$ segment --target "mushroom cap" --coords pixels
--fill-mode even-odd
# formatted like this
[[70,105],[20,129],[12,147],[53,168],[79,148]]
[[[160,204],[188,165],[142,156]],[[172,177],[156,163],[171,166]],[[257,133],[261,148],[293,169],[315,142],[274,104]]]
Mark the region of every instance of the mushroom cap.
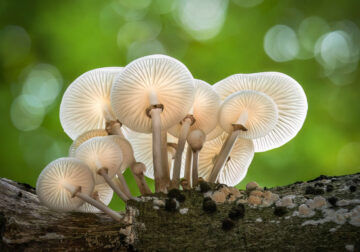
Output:
[[227,133],[231,133],[233,130],[232,124],[236,124],[240,116],[244,113],[247,117],[247,119],[243,126],[247,127],[247,131],[240,131],[239,135],[241,138],[252,139],[262,137],[269,133],[276,125],[278,118],[278,113],[277,106],[270,97],[263,93],[255,91],[241,91],[232,94],[225,99],[221,107],[219,114],[219,122],[221,126]]
[[[238,138],[235,143],[229,157],[230,157],[220,172],[218,178],[218,182],[225,184],[229,186],[234,186],[243,180],[247,173],[248,168],[250,165],[254,155],[254,146],[252,140],[246,139]],[[224,132],[222,135],[210,141],[206,141],[199,155],[199,168],[198,172],[200,177],[207,178],[210,174],[214,165],[215,160],[227,138],[228,134]]]
[[[152,135],[143,133],[136,132],[128,128],[124,128],[124,133],[127,139],[131,142],[133,149],[135,158],[137,162],[141,162],[145,164],[146,168],[146,172],[144,172],[144,176],[154,179],[153,157],[152,148]],[[168,143],[173,143],[177,144],[178,139],[167,133],[167,139]],[[184,171],[185,155],[183,155],[182,165],[181,170],[181,176],[184,176]],[[170,176],[172,176],[172,169],[170,169]],[[184,150],[186,154],[187,144]]]
[[162,55],[151,55],[134,60],[124,68],[114,81],[111,93],[111,103],[114,111],[118,119],[129,128],[138,132],[151,133],[151,120],[146,114],[146,110],[151,105],[155,105],[150,103],[149,96],[151,93],[156,94],[159,104],[164,104],[164,109],[161,115],[161,125],[162,129],[166,129],[181,121],[186,115],[191,108],[194,99],[193,90],[194,89],[193,78],[186,66],[176,59]]
[[200,129],[195,129],[190,132],[187,138],[187,141],[188,143],[191,147],[193,151],[197,151],[201,150],[206,139],[206,136],[204,132]]
[[[200,129],[206,134],[210,133],[216,126],[218,119],[217,117],[220,106],[220,98],[218,94],[214,90],[211,85],[202,80],[194,79],[194,101],[190,114],[194,115],[195,123],[190,127],[190,131],[196,129]],[[174,136],[179,137],[181,129],[181,124],[179,123],[169,129],[168,132]]]
[[122,173],[132,164],[135,162],[134,153],[134,152],[130,143],[127,139],[118,135],[110,135],[106,137],[106,138],[110,139],[118,145],[122,152],[123,161],[122,162],[120,169]]
[[78,147],[75,154],[76,158],[84,161],[89,167],[93,174],[95,181],[95,185],[105,183],[105,181],[103,177],[97,173],[100,168],[108,168],[108,177],[113,178],[119,169],[123,159],[122,152],[118,145],[110,139],[106,137],[95,137],[88,140]]
[[107,68],[101,68],[92,70],[85,73],[72,82],[65,92],[60,105],[60,122],[65,132],[70,138],[74,139],[85,132],[94,129],[100,129],[105,128],[106,119],[111,120],[109,119],[116,120],[110,104],[110,93],[112,84],[114,77],[122,71],[122,67],[109,67]]
[[219,123],[218,123],[214,129],[209,133],[206,136],[206,141],[208,141],[212,140],[216,138],[222,134],[224,133],[224,129],[221,127]]
[[[107,205],[111,202],[113,195],[113,191],[111,187],[108,184],[104,183],[105,184],[101,184],[95,185],[93,193],[94,195],[95,191],[98,195],[100,201],[106,205]],[[81,212],[83,212],[98,213],[102,211],[92,205],[86,202],[77,209]]]
[[261,152],[276,148],[281,146],[296,136],[296,135],[303,125],[307,112],[308,107],[305,93],[299,83],[290,77],[284,74],[275,72],[263,72],[265,73],[247,74],[239,74],[233,75],[217,83],[213,86],[214,90],[219,94],[222,100],[233,93],[244,90],[253,90],[265,93],[270,96],[277,106],[279,118],[275,128],[265,136],[254,140],[255,152]]
[[81,192],[89,195],[93,192],[94,186],[94,179],[92,173],[87,165],[83,162],[75,158],[68,157],[66,158],[60,158],[53,161],[45,167],[45,168],[39,175],[36,185],[36,192],[41,202],[51,209],[58,211],[71,211],[76,209],[82,205],[84,201],[77,197],[72,197],[72,194],[62,186],[62,183],[66,182],[76,187],[81,186]]
[[101,136],[107,136],[108,134],[108,132],[106,130],[102,129],[94,129],[96,130],[91,130],[84,133],[79,136],[74,140],[69,149],[69,155],[70,157],[74,157],[75,155],[76,149],[84,142],[94,137]]

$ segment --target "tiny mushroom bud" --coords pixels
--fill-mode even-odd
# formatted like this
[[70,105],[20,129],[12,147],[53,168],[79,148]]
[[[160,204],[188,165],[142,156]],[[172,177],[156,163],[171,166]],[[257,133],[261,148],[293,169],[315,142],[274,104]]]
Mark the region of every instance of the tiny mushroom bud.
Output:
[[[103,184],[101,184],[95,185],[95,187],[91,195],[92,198],[102,203],[107,206],[110,203],[113,196],[113,191],[109,185],[105,183]],[[96,213],[100,212],[100,210],[92,205],[86,202],[77,209],[81,212],[87,212]]]
[[118,145],[109,139],[102,137],[95,137],[85,142],[77,149],[75,154],[76,158],[84,161],[89,167],[93,173],[95,181],[95,184],[107,183],[122,200],[126,201],[129,199],[112,180],[120,167],[122,160],[122,152]]
[[[110,67],[91,70],[78,77],[67,89],[62,99],[60,107],[60,122],[65,132],[73,139],[75,139],[85,132],[95,129],[106,129],[106,124],[113,123],[118,127],[122,126],[121,125],[116,118],[110,104],[110,92],[112,83],[115,76],[123,70],[119,67]],[[117,133],[118,134],[122,134],[119,127]]]
[[192,150],[192,158],[193,162],[192,169],[192,185],[193,187],[197,186],[198,182],[198,172],[199,154],[200,150],[201,150],[206,139],[206,136],[204,132],[200,129],[196,129],[191,131],[187,138],[188,143],[190,146]]
[[182,63],[175,59],[164,55],[152,55],[137,59],[127,65],[114,81],[111,92],[111,103],[117,117],[129,128],[136,131],[146,133],[152,133],[153,139],[153,160],[154,166],[155,188],[157,192],[166,190],[168,178],[165,177],[168,171],[164,171],[164,166],[162,166],[161,149],[161,131],[166,130],[183,119],[191,107],[194,99],[193,90],[194,89],[193,78],[189,70]]
[[72,211],[77,209],[85,202],[86,202],[101,210],[116,220],[118,221],[122,218],[119,214],[109,208],[104,204],[99,201],[94,199],[90,196],[93,192],[95,186],[93,175],[88,166],[83,162],[75,158],[61,158],[52,162],[48,165],[45,168],[40,174],[36,184],[36,192],[41,202],[48,207],[57,211]]
[[94,129],[96,130],[91,130],[84,133],[76,138],[73,142],[69,149],[69,155],[70,157],[74,157],[75,155],[76,149],[84,142],[94,137],[103,136],[107,136],[108,134],[109,133],[105,130],[101,129]]

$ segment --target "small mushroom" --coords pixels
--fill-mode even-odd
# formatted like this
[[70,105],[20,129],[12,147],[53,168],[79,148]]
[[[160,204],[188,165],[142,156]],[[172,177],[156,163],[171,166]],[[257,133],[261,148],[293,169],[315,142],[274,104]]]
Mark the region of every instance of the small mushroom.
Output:
[[[95,185],[94,189],[91,195],[92,198],[102,203],[107,206],[111,201],[113,196],[113,191],[109,185],[105,183],[103,184],[101,184]],[[85,202],[85,203],[81,205],[78,209],[81,212],[87,212],[96,213],[100,212],[100,210],[92,205]]]
[[[225,184],[229,186],[234,186],[244,179],[247,173],[248,167],[249,167],[254,156],[254,148],[252,140],[239,138],[235,143],[225,163],[225,164],[221,170],[217,179],[217,182]],[[199,176],[206,178],[208,178],[211,172],[211,167],[213,167],[216,159],[218,156],[227,138],[227,133],[223,133],[222,135],[210,141],[205,142],[199,156]]]
[[129,128],[136,131],[146,133],[152,133],[153,155],[155,186],[156,192],[162,191],[166,193],[167,181],[170,179],[165,177],[167,172],[162,165],[161,150],[161,131],[166,130],[183,119],[191,107],[194,99],[193,92],[194,87],[193,78],[190,72],[182,63],[175,59],[164,55],[152,55],[137,59],[127,65],[114,81],[111,93],[111,103],[117,117]]
[[75,156],[79,159],[85,162],[93,173],[95,181],[95,184],[107,183],[122,200],[126,202],[129,198],[125,193],[121,191],[119,187],[112,180],[119,169],[123,159],[121,150],[117,144],[109,139],[102,137],[95,137],[83,143],[76,151]]
[[92,193],[95,185],[93,175],[88,166],[83,162],[75,158],[70,157],[68,158],[60,158],[48,164],[39,176],[36,185],[36,192],[41,202],[51,209],[58,211],[72,211],[78,209],[85,201],[107,214],[117,221],[121,221],[121,216],[116,212],[107,207],[106,205],[94,199],[90,196]]
[[239,91],[252,90],[264,93],[270,97],[277,106],[279,113],[279,118],[275,127],[266,135],[260,138],[254,139],[255,152],[262,152],[279,147],[291,140],[298,133],[302,126],[306,117],[308,106],[305,93],[303,89],[299,83],[291,77],[281,73],[275,72],[263,72],[265,73],[247,74],[236,74],[226,78],[213,85],[214,90],[220,95],[221,100],[225,100],[230,95]]
[[194,80],[194,102],[192,107],[188,114],[184,118],[181,122],[174,126],[169,129],[169,133],[178,138],[177,148],[175,156],[174,166],[172,180],[172,187],[178,188],[180,179],[180,174],[182,158],[187,136],[191,130],[200,129],[206,134],[211,132],[215,127],[217,123],[217,115],[219,108],[220,104],[220,100],[219,96],[212,88],[209,84],[201,80]]
[[109,133],[105,130],[101,129],[94,129],[96,130],[91,130],[84,133],[76,138],[71,145],[69,149],[69,155],[70,157],[74,157],[75,155],[76,149],[84,142],[94,137],[101,136],[107,136],[108,134]]
[[83,74],[74,81],[66,90],[62,99],[60,107],[60,121],[63,128],[66,133],[70,138],[75,139],[85,132],[95,129],[104,129],[107,127],[114,135],[114,133],[122,135],[120,128],[121,124],[114,115],[110,102],[110,92],[112,83],[115,76],[123,70],[119,67],[110,67],[91,70]]
[[192,161],[193,159],[192,168],[192,185],[193,187],[197,186],[198,182],[198,169],[199,157],[199,153],[202,148],[204,143],[205,143],[206,137],[205,133],[201,130],[199,129],[195,129],[190,132],[187,138],[187,141],[191,148],[192,152]]
[[184,172],[185,179],[187,183],[182,183],[182,187],[185,189],[190,189],[191,187],[191,179],[192,157],[192,152],[191,148],[188,147],[186,153],[185,170],[185,174]]
[[219,155],[215,161],[215,165],[209,177],[209,182],[215,182],[221,170],[225,163],[234,144],[239,136],[243,138],[252,139],[264,136],[273,129],[276,125],[278,117],[278,111],[276,105],[270,97],[263,93],[255,91],[242,91],[230,95],[222,104],[219,114],[219,121],[223,129],[229,133],[229,135]]

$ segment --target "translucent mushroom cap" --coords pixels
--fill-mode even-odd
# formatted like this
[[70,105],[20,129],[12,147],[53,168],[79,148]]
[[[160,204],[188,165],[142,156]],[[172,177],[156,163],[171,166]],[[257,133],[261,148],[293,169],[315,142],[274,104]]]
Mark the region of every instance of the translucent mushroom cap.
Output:
[[[124,128],[124,133],[127,139],[131,142],[133,149],[135,158],[137,162],[141,162],[145,164],[146,168],[144,175],[149,178],[154,179],[153,157],[152,148],[152,135],[143,133],[136,132],[128,128]],[[174,137],[167,133],[167,142],[177,144],[178,139]],[[181,176],[185,175],[184,174],[184,169],[183,165],[185,161],[185,155],[183,155],[183,158],[181,172]],[[172,170],[170,170],[170,177],[172,174]],[[185,151],[187,149],[186,144]]]
[[84,142],[94,137],[101,136],[107,136],[108,134],[108,132],[106,130],[102,129],[94,129],[96,130],[91,130],[84,133],[79,136],[74,140],[69,149],[69,155],[70,157],[74,157],[75,155],[76,149]]
[[108,175],[110,178],[114,177],[117,172],[120,168],[123,159],[122,152],[118,145],[116,143],[105,137],[95,137],[88,140],[78,147],[75,154],[76,158],[84,161],[89,167],[93,174],[95,181],[95,185],[105,183],[105,181],[103,177],[97,173],[99,169],[104,168],[108,168]]
[[193,92],[194,87],[193,78],[189,70],[179,61],[173,58],[162,55],[152,55],[137,59],[127,65],[114,81],[111,93],[111,103],[117,118],[129,128],[138,132],[151,133],[151,120],[146,113],[146,109],[154,102],[149,100],[150,94],[156,95],[158,101],[155,102],[164,106],[164,110],[161,114],[161,128],[166,129],[174,125],[182,120],[188,112],[192,106],[194,97]]
[[224,134],[224,129],[221,127],[219,123],[218,123],[214,129],[206,135],[206,141],[209,141],[214,139],[221,135],[223,132]]
[[213,85],[213,87],[220,97],[223,100],[233,93],[245,90],[253,90],[265,93],[270,96],[277,106],[279,118],[275,128],[265,136],[254,140],[255,151],[260,152],[265,151],[279,147],[292,139],[296,135],[303,125],[307,112],[308,107],[305,93],[299,83],[292,78],[284,74],[275,72],[264,72],[266,73],[246,74],[239,74],[233,75]]
[[122,67],[111,67],[107,68],[101,68],[92,70],[85,73],[72,82],[65,92],[60,105],[60,121],[63,128],[66,133],[70,138],[74,139],[85,132],[94,129],[104,129],[105,127],[106,120],[116,120],[110,104],[110,93],[112,84],[114,77],[122,71]]
[[[235,143],[233,148],[229,156],[229,158],[220,172],[218,178],[218,182],[225,184],[229,186],[235,186],[244,179],[247,173],[249,167],[252,161],[254,154],[254,146],[252,140],[246,139],[238,138]],[[199,155],[199,177],[208,178],[213,168],[216,157],[218,156],[223,145],[226,140],[228,133],[223,133],[222,135],[212,140],[205,143]]]
[[117,144],[121,150],[123,155],[122,154],[123,160],[120,169],[122,173],[125,172],[126,168],[127,168],[132,164],[135,162],[134,153],[134,152],[131,145],[129,141],[125,139],[125,138],[118,135],[109,135],[111,136],[107,136],[107,137]]
[[[95,185],[94,190],[91,196],[97,200],[101,201],[103,204],[107,205],[111,202],[113,195],[113,191],[111,187],[108,184],[104,183],[105,184],[101,184]],[[92,205],[85,202],[85,203],[78,208],[79,211],[84,212],[98,213],[102,211]]]
[[77,197],[71,197],[73,196],[63,185],[67,183],[75,187],[80,187],[82,193],[89,195],[93,192],[94,186],[94,181],[92,173],[84,162],[74,158],[60,158],[53,161],[45,167],[45,168],[39,175],[36,185],[36,192],[41,202],[51,209],[58,211],[71,211],[76,209],[82,205],[84,201]]
[[[204,81],[195,79],[194,84],[194,102],[191,111],[188,113],[193,115],[195,119],[195,123],[190,127],[190,130],[201,129],[206,135],[210,132],[216,127],[217,123],[217,116],[220,105],[220,98],[218,94],[213,90],[212,86]],[[169,129],[168,132],[176,137],[179,137],[181,129],[181,124],[178,123]]]
[[221,126],[227,133],[231,133],[233,130],[233,124],[237,124],[241,121],[244,121],[240,123],[248,130],[246,131],[240,131],[239,136],[248,139],[254,139],[267,135],[275,126],[278,119],[278,112],[277,107],[273,100],[270,97],[263,93],[255,91],[240,91],[231,95],[224,100],[219,113],[219,122]]

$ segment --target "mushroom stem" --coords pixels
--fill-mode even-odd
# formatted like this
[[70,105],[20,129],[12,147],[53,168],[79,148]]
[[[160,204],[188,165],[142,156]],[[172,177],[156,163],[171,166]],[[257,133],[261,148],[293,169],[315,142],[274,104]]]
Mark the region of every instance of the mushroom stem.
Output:
[[121,171],[118,171],[117,174],[117,178],[119,182],[119,187],[122,192],[124,192],[125,195],[129,198],[133,198],[133,197],[128,186],[124,177]]
[[140,193],[143,195],[152,193],[145,180],[144,173],[144,172],[146,169],[144,164],[139,162],[134,162],[131,166],[131,170],[134,176],[136,182],[138,186]]
[[106,182],[114,191],[122,200],[126,202],[129,199],[120,189],[108,175],[108,171],[107,168],[101,168],[96,172],[103,177]]
[[164,130],[162,131],[161,132],[161,148],[162,162],[164,181],[166,181],[168,187],[170,183],[170,178],[169,171],[170,167],[169,163],[167,147],[167,132],[168,131]]
[[193,151],[192,154],[193,159],[192,168],[192,187],[196,187],[198,183],[198,169],[199,155],[199,151]]
[[191,172],[192,156],[192,151],[190,147],[191,146],[188,146],[186,155],[185,170],[185,178],[188,182],[188,185],[186,189],[190,189],[191,187]]
[[125,138],[121,129],[122,124],[117,120],[113,120],[111,121],[107,121],[106,126],[106,131],[107,131],[109,135],[118,135]]
[[114,211],[109,208],[104,204],[102,202],[95,199],[81,192],[81,187],[77,186],[75,186],[66,182],[64,182],[63,181],[62,186],[71,193],[72,197],[77,197],[92,205],[107,214],[115,220],[119,222],[122,218],[120,214]]
[[182,156],[186,141],[187,136],[192,122],[191,118],[187,117],[183,120],[180,133],[178,141],[174,164],[173,168],[172,183],[172,188],[177,188],[179,187],[180,177],[181,166]]

